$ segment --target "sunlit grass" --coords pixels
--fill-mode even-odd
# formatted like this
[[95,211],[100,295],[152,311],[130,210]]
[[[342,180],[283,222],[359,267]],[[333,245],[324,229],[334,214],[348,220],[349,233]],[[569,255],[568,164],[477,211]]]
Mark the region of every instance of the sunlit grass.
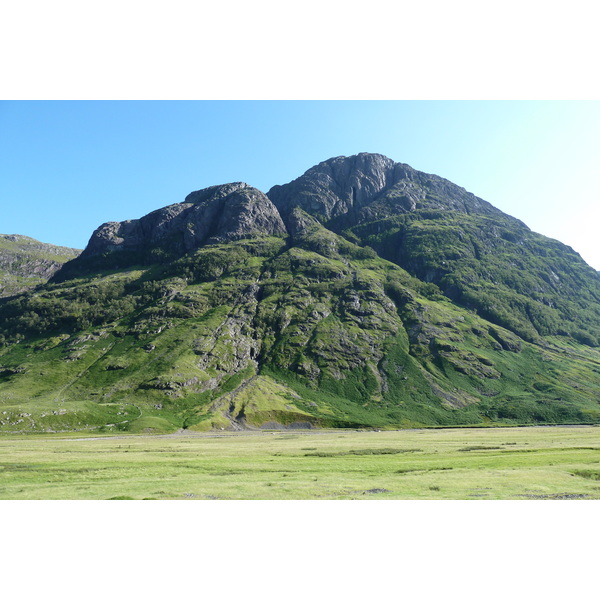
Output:
[[277,432],[213,435],[139,436],[81,438],[70,436],[36,436],[1,438],[0,443],[0,499],[101,499],[120,498],[143,499],[491,499],[600,498],[600,429],[596,427],[540,427],[527,428],[376,431]]

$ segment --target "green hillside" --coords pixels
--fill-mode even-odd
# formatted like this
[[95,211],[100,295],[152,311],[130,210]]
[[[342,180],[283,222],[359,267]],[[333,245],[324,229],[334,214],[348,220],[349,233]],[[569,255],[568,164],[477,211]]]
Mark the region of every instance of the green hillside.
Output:
[[79,250],[46,244],[25,236],[0,234],[0,297],[10,296],[46,282],[66,262],[78,256]]

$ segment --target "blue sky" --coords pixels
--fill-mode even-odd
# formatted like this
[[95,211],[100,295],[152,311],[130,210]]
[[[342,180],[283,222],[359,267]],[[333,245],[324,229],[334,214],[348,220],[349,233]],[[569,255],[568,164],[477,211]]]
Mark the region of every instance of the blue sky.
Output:
[[180,201],[192,190],[232,181],[244,181],[266,192],[273,185],[289,182],[315,164],[333,156],[375,152],[453,181],[528,224],[532,229],[574,247],[595,269],[600,269],[600,249],[596,231],[599,220],[600,181],[594,174],[600,161],[600,101],[238,101],[5,101],[0,103],[0,200],[2,207],[1,233],[21,233],[49,243],[84,248],[93,230],[103,222],[137,218],[157,208]]

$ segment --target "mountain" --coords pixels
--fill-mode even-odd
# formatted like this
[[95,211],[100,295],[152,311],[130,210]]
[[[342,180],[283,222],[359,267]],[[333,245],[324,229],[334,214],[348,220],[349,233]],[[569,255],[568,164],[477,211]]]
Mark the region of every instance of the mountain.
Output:
[[94,232],[85,251],[62,267],[46,286],[0,301],[0,431],[35,431],[96,428],[163,432],[184,427],[198,430],[270,427],[379,427],[543,423],[596,423],[600,418],[600,278],[571,248],[541,235],[455,184],[374,153],[326,160],[288,184],[274,187],[266,194],[243,183],[213,186],[134,221],[105,223]]
[[0,297],[10,296],[44,283],[61,268],[64,263],[76,257],[81,252],[78,250],[46,244],[25,236],[0,234]]

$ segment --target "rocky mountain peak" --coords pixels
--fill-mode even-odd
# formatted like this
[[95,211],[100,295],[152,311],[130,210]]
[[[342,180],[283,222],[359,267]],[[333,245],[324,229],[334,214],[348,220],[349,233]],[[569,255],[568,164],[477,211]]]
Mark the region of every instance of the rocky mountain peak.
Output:
[[310,169],[306,175],[327,184],[338,192],[338,195],[352,206],[359,207],[378,193],[396,183],[395,170],[395,164],[391,159],[379,154],[362,153],[351,157],[338,157],[330,159]]
[[233,182],[231,183],[212,186],[196,191],[192,192],[187,196],[182,204],[198,204],[209,201],[217,201],[237,191],[251,189],[251,186],[244,182]]
[[340,232],[348,227],[421,209],[485,214],[510,218],[494,207],[460,187],[440,177],[423,173],[380,154],[361,153],[350,157],[341,156],[328,159],[307,170],[302,176],[287,184],[275,186],[266,194],[242,181],[212,186],[188,194],[184,201],[154,211],[139,219],[105,223],[95,231],[82,255],[83,259],[123,250],[145,254],[163,245],[171,256],[184,254],[208,243],[221,243],[249,237],[269,235],[284,236],[300,227],[295,208],[308,215],[327,225],[329,229]]
[[290,214],[295,206],[301,208],[310,214],[318,215],[319,220],[328,220],[365,205],[376,195],[394,184],[397,178],[396,165],[391,159],[379,154],[362,153],[351,157],[342,156],[329,159],[309,169],[305,174],[286,185],[274,186],[267,194],[284,216]]
[[349,227],[363,222],[421,209],[434,210],[452,210],[469,214],[473,213],[510,218],[487,202],[446,179],[418,171],[406,164],[396,163],[391,159],[380,154],[362,153],[349,157],[342,156],[329,159],[311,168],[300,177],[287,184],[274,186],[267,194],[286,220],[296,206],[335,229]]
[[135,252],[144,252],[166,244],[170,252],[181,254],[195,249],[206,243],[225,242],[255,235],[286,235],[286,229],[276,208],[265,194],[245,183],[238,182],[214,186],[190,193],[183,202],[170,205],[152,212],[140,219],[105,223],[94,232],[82,256],[86,258],[110,252],[128,250]]

